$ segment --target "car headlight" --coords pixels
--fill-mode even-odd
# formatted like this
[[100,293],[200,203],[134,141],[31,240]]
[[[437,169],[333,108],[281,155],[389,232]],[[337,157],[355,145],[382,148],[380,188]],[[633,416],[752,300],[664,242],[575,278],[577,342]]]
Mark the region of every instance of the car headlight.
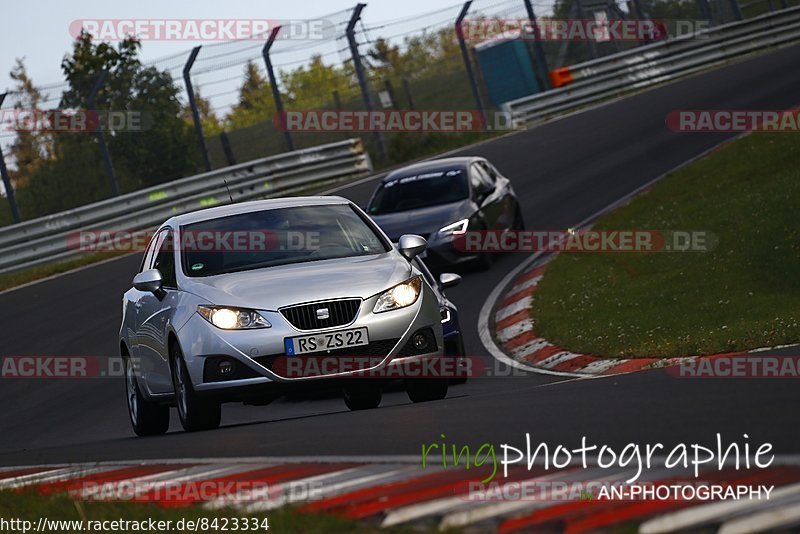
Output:
[[267,328],[271,327],[270,323],[254,310],[224,307],[204,306],[198,306],[198,312],[208,321],[215,326],[222,329],[229,330]]
[[462,219],[446,226],[440,229],[439,232],[442,235],[453,235],[464,234],[466,231],[469,223],[469,219]]
[[421,292],[422,284],[420,276],[416,276],[387,290],[380,295],[373,309],[374,314],[402,308],[415,304]]

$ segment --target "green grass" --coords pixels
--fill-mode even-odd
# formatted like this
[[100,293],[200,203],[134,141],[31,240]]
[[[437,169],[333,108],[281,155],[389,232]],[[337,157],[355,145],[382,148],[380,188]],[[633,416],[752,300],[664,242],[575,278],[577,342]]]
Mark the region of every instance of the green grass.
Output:
[[[269,530],[250,530],[250,532],[301,532],[311,534],[325,534],[333,532],[374,533],[380,532],[397,533],[411,532],[406,528],[379,529],[377,525],[357,522],[329,515],[317,514],[301,514],[287,507],[268,512],[249,514],[233,509],[206,510],[198,506],[179,508],[162,508],[152,504],[141,504],[121,502],[89,502],[75,501],[65,493],[45,495],[30,491],[22,492],[0,492],[0,518],[9,519],[15,518],[32,521],[35,526],[40,517],[55,520],[111,521],[121,519],[132,521],[140,520],[171,521],[174,526],[181,519],[191,520],[219,518],[220,522],[224,518],[231,520],[244,517],[267,518]],[[50,530],[50,532],[73,532],[70,530]],[[209,529],[208,532],[217,532],[222,530]],[[233,528],[230,521],[229,530]]]
[[667,357],[718,353],[800,342],[800,139],[796,134],[750,134],[665,178],[645,194],[599,221],[595,229],[703,230],[715,234],[719,243],[711,252],[605,253],[562,253],[550,264],[531,305],[537,334],[571,351],[610,357]]

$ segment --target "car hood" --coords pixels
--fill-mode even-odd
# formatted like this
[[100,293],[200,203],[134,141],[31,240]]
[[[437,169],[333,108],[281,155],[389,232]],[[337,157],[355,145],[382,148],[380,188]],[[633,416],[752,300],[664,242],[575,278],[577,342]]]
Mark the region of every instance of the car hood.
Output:
[[427,238],[432,233],[449,224],[464,218],[468,218],[474,213],[474,207],[471,200],[466,200],[431,207],[381,215],[371,215],[371,217],[389,237],[393,242],[397,241],[402,234],[416,234]]
[[186,278],[185,289],[215,305],[234,306],[273,311],[284,306],[313,301],[357,297],[366,299],[408,278],[411,273],[410,265],[396,250],[378,255],[313,261],[199,278]]

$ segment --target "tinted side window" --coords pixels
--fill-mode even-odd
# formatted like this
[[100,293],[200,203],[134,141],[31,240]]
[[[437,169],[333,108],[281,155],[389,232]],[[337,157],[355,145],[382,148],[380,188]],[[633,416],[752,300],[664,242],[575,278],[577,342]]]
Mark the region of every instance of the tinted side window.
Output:
[[174,288],[177,286],[175,268],[175,261],[173,241],[173,232],[169,229],[165,234],[164,238],[161,243],[152,268],[158,269],[162,273],[164,287]]

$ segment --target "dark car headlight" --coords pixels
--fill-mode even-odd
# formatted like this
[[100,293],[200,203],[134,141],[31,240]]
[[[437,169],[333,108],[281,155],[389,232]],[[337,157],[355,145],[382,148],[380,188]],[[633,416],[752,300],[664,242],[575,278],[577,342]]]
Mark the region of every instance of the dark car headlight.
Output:
[[443,227],[438,231],[439,235],[445,236],[452,235],[457,235],[464,234],[467,230],[469,223],[469,219],[461,219],[461,220],[454,222]]

